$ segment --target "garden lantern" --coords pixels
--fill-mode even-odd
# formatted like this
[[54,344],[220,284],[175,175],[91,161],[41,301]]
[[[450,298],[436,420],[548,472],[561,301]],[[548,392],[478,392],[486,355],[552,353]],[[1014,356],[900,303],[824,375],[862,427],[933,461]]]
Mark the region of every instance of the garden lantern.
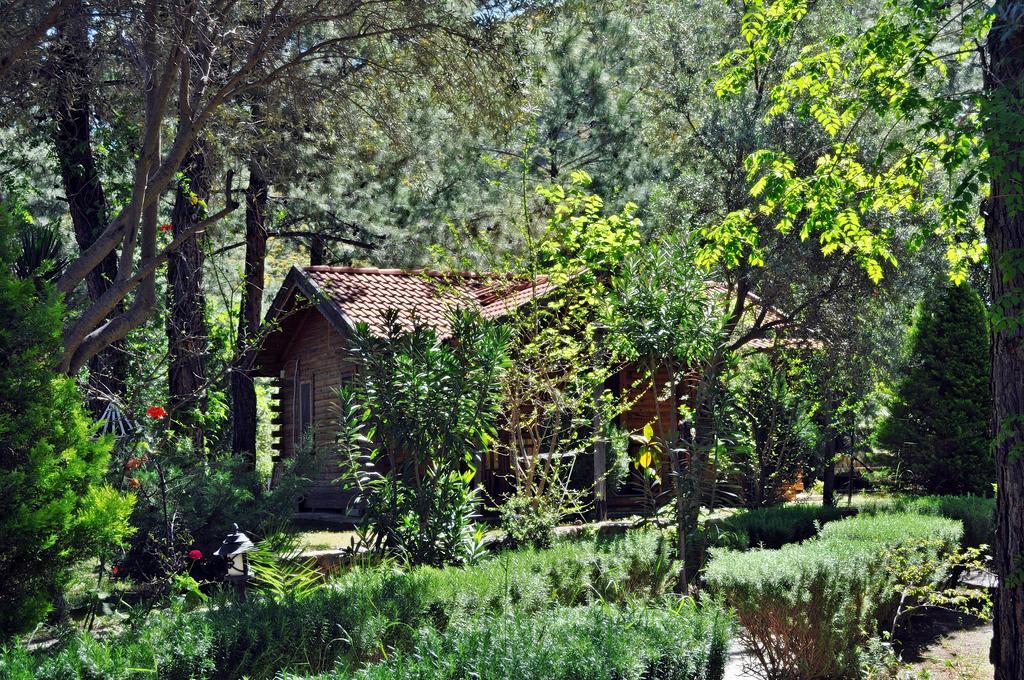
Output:
[[228,567],[226,580],[235,584],[240,593],[244,593],[246,583],[250,576],[250,570],[247,553],[254,549],[254,545],[247,535],[239,529],[237,524],[234,524],[234,531],[227,536],[222,544],[213,554],[222,558],[226,561]]

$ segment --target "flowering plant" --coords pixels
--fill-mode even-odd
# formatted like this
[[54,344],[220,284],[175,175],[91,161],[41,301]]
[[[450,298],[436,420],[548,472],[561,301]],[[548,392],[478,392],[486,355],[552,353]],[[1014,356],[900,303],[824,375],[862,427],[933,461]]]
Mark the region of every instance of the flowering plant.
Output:
[[150,406],[146,411],[146,415],[151,418],[155,420],[159,420],[165,418],[167,415],[167,411],[161,406]]

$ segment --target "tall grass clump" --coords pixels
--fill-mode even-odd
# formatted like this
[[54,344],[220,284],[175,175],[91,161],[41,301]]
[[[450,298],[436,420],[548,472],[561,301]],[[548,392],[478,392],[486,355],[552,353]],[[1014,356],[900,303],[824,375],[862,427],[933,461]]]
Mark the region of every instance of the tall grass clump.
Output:
[[671,539],[652,529],[615,537],[559,542],[549,549],[512,551],[493,556],[471,567],[439,569],[424,566],[406,571],[390,565],[353,569],[317,589],[275,594],[252,593],[244,606],[226,599],[213,600],[205,610],[189,611],[173,608],[153,613],[123,633],[98,642],[83,634],[71,635],[54,649],[31,654],[17,648],[0,653],[0,678],[110,678],[117,680],[133,678],[270,678],[282,672],[312,674],[355,668],[412,648],[420,630],[431,629],[440,633],[486,617],[516,616],[545,618],[549,609],[598,604],[623,604],[634,599],[655,600],[671,589],[675,567],[669,555]]
[[644,529],[617,536],[558,542],[551,548],[542,550],[525,549],[500,553],[472,567],[463,569],[439,569],[424,567],[412,572],[423,581],[432,612],[443,617],[459,619],[513,607],[536,612],[552,605],[573,606],[599,601],[621,603],[628,598],[654,598],[670,590],[674,583],[675,565],[670,553],[672,545],[671,536],[653,529]]
[[816,539],[774,550],[757,549],[746,552],[716,550],[704,576],[710,588],[734,608],[743,629],[742,636],[767,676],[779,680],[805,680],[854,677],[858,671],[858,648],[883,627],[887,631],[901,601],[900,575],[889,568],[887,556],[897,550],[912,553],[916,564],[927,565],[930,570],[923,578],[937,582],[945,578],[941,557],[958,546],[963,532],[959,522],[940,517],[902,514],[855,517],[826,525]]

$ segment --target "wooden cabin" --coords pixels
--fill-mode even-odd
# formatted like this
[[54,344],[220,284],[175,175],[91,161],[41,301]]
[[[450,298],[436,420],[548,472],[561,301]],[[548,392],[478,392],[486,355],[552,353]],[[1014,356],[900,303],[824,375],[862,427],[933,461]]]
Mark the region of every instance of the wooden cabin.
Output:
[[[466,273],[447,273],[390,269],[313,266],[291,268],[264,321],[266,335],[254,365],[254,375],[272,378],[276,387],[273,420],[277,460],[293,456],[305,445],[317,452],[318,468],[312,475],[312,484],[299,503],[299,511],[352,512],[351,498],[336,485],[338,460],[332,451],[337,431],[337,390],[351,377],[356,367],[347,358],[349,337],[358,323],[366,322],[374,332],[381,332],[384,311],[397,310],[400,321],[426,323],[436,328],[443,339],[450,331],[447,314],[454,308],[474,307],[486,319],[499,319],[538,295],[544,295],[553,288],[544,280],[535,285],[529,281],[501,275]],[[493,469],[486,469],[482,475],[489,480],[493,475]]]
[[[348,357],[348,340],[357,323],[365,322],[373,331],[382,332],[383,312],[396,309],[400,320],[424,322],[436,328],[442,338],[450,331],[446,317],[452,308],[474,308],[485,318],[499,321],[521,306],[555,289],[545,278],[536,282],[495,274],[320,266],[293,267],[271,306],[264,324],[266,335],[256,359],[254,375],[271,378],[275,387],[273,426],[276,443],[276,460],[287,459],[308,445],[316,452],[317,468],[312,475],[312,483],[298,503],[298,511],[340,513],[354,520],[360,513],[351,496],[338,486],[338,459],[333,447],[337,430],[337,389],[353,376],[355,367]],[[583,487],[594,486],[600,514],[618,515],[636,513],[643,502],[642,488],[628,482],[618,492],[590,482],[604,478],[603,456],[582,456],[575,473]],[[660,413],[662,432],[675,429],[678,400],[687,398],[685,387],[656,404],[654,391],[643,387],[640,394],[626,394],[632,407],[620,416],[618,425],[629,432],[639,431]],[[477,477],[491,497],[497,498],[510,489],[509,462],[498,454],[487,455]],[[638,367],[627,366],[605,386],[620,393],[636,390],[642,373]],[[665,375],[655,382],[664,384]],[[667,468],[661,475],[667,481]]]

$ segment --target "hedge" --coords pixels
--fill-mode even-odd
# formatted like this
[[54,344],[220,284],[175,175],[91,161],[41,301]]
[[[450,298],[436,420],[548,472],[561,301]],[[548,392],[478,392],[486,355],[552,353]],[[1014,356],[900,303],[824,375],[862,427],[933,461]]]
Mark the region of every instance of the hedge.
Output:
[[993,546],[995,541],[996,499],[976,496],[942,496],[934,495],[916,497],[910,496],[899,496],[894,498],[866,503],[861,508],[861,513],[874,514],[881,512],[898,512],[940,516],[962,521],[964,530],[963,547]]
[[[886,568],[886,554],[897,549],[914,549],[916,557],[928,564],[937,563],[941,555],[957,546],[963,533],[959,522],[944,518],[907,514],[859,516],[825,525],[818,538],[776,550],[715,551],[704,576],[711,590],[723,596],[727,604],[735,609],[748,647],[771,677],[800,679],[853,677],[858,673],[858,647],[893,616],[900,597],[892,574]],[[937,581],[946,575],[938,570],[931,577]]]
[[741,550],[756,547],[774,548],[812,538],[820,525],[848,517],[857,511],[852,509],[817,505],[791,504],[742,511],[723,519],[708,521],[705,525],[705,533],[711,546],[732,548]]
[[621,609],[598,605],[554,610],[541,617],[512,612],[496,619],[480,619],[470,624],[454,626],[442,634],[430,628],[423,633],[412,651],[352,675],[340,673],[335,678],[367,680],[508,680],[593,680],[614,678],[618,680],[720,680],[724,675],[732,619],[714,603],[699,606],[685,599],[676,608],[629,607]]

